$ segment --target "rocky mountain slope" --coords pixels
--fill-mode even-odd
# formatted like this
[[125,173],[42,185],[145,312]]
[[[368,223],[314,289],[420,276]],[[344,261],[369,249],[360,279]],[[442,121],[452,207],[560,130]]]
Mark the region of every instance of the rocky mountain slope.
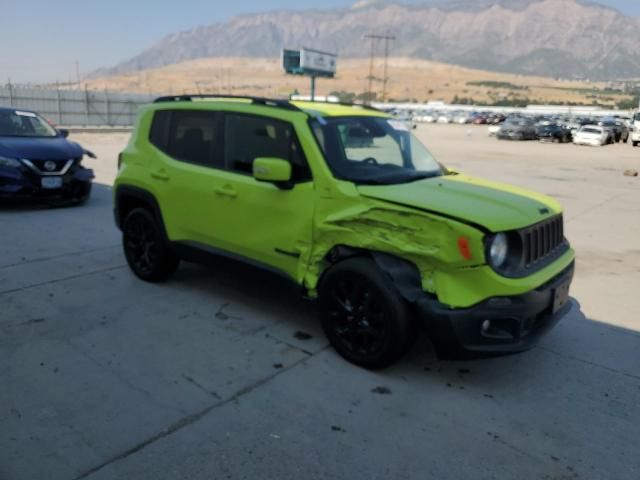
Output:
[[627,17],[613,9],[576,0],[432,0],[416,4],[403,5],[387,1],[364,0],[345,10],[283,11],[240,16],[223,23],[200,27],[168,36],[137,56],[115,67],[97,72],[95,76],[113,75],[159,67],[198,58],[211,57],[277,57],[283,47],[309,46],[337,52],[342,57],[358,58],[368,56],[369,44],[363,38],[365,34],[390,32],[397,37],[392,46],[392,55],[432,60],[488,70],[569,78],[612,79],[640,77],[640,19]]

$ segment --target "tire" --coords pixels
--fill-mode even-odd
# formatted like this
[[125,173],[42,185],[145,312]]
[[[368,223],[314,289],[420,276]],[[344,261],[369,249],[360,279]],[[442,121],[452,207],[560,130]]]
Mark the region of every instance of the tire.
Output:
[[401,358],[409,349],[415,336],[415,324],[408,304],[400,295],[391,281],[370,258],[356,257],[339,262],[324,274],[319,286],[319,297],[322,314],[322,327],[331,344],[339,354],[349,362],[368,369],[380,369],[391,365]]
[[123,248],[128,265],[136,276],[147,282],[164,282],[177,270],[180,260],[166,243],[161,232],[161,228],[153,215],[146,208],[135,208],[127,215],[123,223],[122,234]]
[[633,147],[637,147],[638,146],[638,142],[636,141],[632,141],[632,145]]

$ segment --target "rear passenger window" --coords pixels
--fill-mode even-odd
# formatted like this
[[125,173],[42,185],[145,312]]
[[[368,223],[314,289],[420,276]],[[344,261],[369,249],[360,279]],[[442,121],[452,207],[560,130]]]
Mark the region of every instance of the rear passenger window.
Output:
[[252,171],[253,161],[260,157],[275,157],[290,161],[292,165],[292,180],[298,182],[306,181],[311,179],[311,174],[306,161],[295,134],[293,127],[288,123],[270,118],[239,114],[225,113],[224,153],[225,165],[227,170],[250,175]]
[[221,165],[218,160],[217,149],[220,143],[220,133],[219,116],[217,112],[207,111],[181,110],[163,110],[155,113],[150,133],[150,142],[171,157],[178,160],[214,167]]

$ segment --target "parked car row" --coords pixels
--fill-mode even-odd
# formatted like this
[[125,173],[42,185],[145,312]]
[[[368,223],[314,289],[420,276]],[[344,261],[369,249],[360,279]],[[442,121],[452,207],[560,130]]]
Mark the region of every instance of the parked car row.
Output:
[[422,123],[459,124],[471,124],[482,125],[486,124],[490,125],[502,123],[506,117],[504,114],[484,111],[454,111],[421,110],[412,112],[412,117],[414,121]]
[[512,115],[499,125],[490,126],[488,132],[490,136],[495,136],[501,140],[538,140],[543,142],[564,143],[572,142],[579,145],[588,145],[601,146],[621,142],[627,143],[631,136],[633,146],[637,146],[640,142],[640,131],[636,132],[631,119],[616,117],[588,118],[589,117],[571,118],[556,116],[534,116]]
[[596,117],[561,115],[532,115],[518,114],[506,115],[502,113],[486,111],[446,111],[434,109],[419,109],[414,111],[400,110],[393,112],[396,118],[404,123],[410,128],[416,128],[416,122],[423,123],[488,125],[488,134],[502,140],[538,140],[544,142],[606,145],[618,142],[628,143],[629,139],[634,147],[640,145],[640,112],[632,118],[621,117]]

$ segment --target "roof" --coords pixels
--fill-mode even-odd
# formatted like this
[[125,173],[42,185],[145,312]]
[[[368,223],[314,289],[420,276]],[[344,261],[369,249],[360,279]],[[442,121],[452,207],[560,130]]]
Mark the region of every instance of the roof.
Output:
[[386,113],[366,105],[360,105],[328,102],[294,101],[279,99],[272,99],[260,97],[228,95],[218,94],[186,94],[182,95],[158,97],[153,104],[169,104],[187,102],[221,102],[246,103],[271,107],[294,111],[302,111],[313,116],[324,116],[328,117],[341,116],[372,116],[389,117]]
[[293,101],[291,103],[302,110],[312,115],[319,115],[327,117],[344,116],[389,116],[383,112],[366,106],[356,105],[350,105],[327,102]]

